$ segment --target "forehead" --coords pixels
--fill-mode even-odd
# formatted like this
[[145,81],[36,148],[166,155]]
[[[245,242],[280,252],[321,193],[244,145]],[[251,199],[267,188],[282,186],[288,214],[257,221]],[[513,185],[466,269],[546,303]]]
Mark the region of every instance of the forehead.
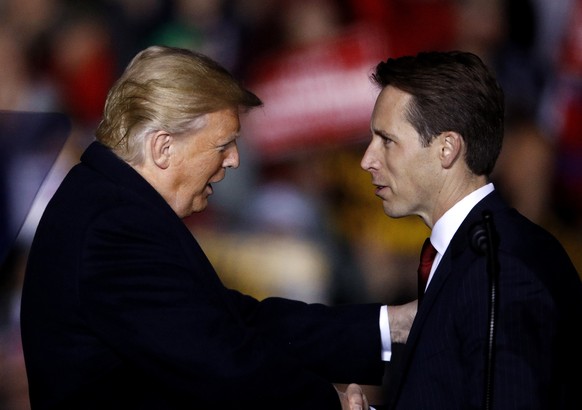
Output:
[[404,126],[409,124],[406,114],[408,104],[412,97],[410,94],[391,86],[387,86],[382,89],[376,100],[373,111],[370,123],[371,129],[373,133],[390,134],[396,134]]
[[409,136],[417,139],[417,133],[414,127],[408,119],[407,114],[408,107],[410,102],[413,97],[408,93],[394,87],[388,86],[381,91],[376,101],[371,120],[371,129],[373,133],[388,136],[394,140],[399,140],[408,139]]
[[220,125],[224,127],[235,127],[237,130],[240,125],[239,120],[239,113],[238,109],[234,108],[227,108],[208,114],[210,121],[217,125]]
[[392,118],[396,116],[404,115],[408,106],[409,102],[413,97],[408,93],[392,86],[388,86],[383,88],[378,96],[374,107],[373,116],[381,118],[384,117],[388,117]]
[[238,110],[233,108],[229,108],[207,114],[207,123],[203,130],[208,134],[213,136],[218,139],[225,138],[229,138],[237,135],[240,130],[240,122]]

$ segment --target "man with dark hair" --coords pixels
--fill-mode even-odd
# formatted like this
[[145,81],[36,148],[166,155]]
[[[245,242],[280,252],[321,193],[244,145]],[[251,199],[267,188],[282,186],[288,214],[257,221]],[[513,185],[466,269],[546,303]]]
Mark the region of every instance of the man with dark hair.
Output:
[[376,195],[382,200],[384,211],[390,217],[419,216],[432,231],[424,249],[432,249],[431,259],[425,261],[428,285],[422,284],[419,290],[419,307],[402,357],[392,363],[389,409],[577,409],[582,407],[580,368],[582,364],[582,335],[575,329],[582,321],[582,286],[579,275],[562,246],[553,236],[508,206],[496,191],[489,178],[501,150],[504,130],[504,98],[502,90],[491,72],[475,54],[454,51],[450,52],[424,52],[417,55],[390,59],[377,65],[373,79],[381,88],[371,119],[372,137],[360,165],[371,174]]

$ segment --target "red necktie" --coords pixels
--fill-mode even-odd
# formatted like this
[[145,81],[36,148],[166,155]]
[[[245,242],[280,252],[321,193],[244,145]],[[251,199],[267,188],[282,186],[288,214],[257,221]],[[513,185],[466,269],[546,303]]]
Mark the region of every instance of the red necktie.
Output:
[[422,249],[420,259],[420,263],[418,269],[418,290],[419,302],[424,294],[426,286],[432,265],[434,259],[437,253],[436,249],[433,246],[430,241],[430,238],[427,238],[424,243]]

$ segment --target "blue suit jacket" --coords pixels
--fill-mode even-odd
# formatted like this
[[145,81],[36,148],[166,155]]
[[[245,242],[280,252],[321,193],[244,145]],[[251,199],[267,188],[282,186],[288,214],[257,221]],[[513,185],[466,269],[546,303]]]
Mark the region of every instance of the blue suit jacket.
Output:
[[84,152],[80,163],[71,170],[48,205],[37,230],[30,252],[22,296],[21,324],[23,347],[33,410],[56,409],[144,410],[269,408],[286,409],[339,409],[338,397],[330,382],[381,384],[384,367],[380,359],[379,304],[374,304],[333,308],[276,298],[259,301],[224,287],[192,234],[164,200],[140,175],[101,144],[95,142]]
[[400,362],[393,364],[390,408],[398,409],[463,410],[484,408],[486,355],[489,327],[489,283],[485,256],[480,255],[470,247],[471,227],[481,220],[483,211],[490,210],[499,237],[498,258],[500,269],[497,292],[498,308],[496,321],[493,409],[582,409],[582,359],[582,341],[580,329],[582,322],[582,285],[579,276],[563,248],[553,236],[508,207],[494,191],[476,205],[455,234],[430,283],[416,317]]

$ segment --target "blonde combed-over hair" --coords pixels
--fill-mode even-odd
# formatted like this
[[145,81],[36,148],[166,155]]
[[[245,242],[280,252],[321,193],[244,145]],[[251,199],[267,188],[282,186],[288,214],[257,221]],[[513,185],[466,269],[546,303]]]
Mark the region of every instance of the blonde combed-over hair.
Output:
[[145,137],[151,133],[162,130],[175,135],[201,128],[205,125],[204,115],[227,108],[248,109],[262,105],[261,99],[245,88],[222,66],[205,55],[186,49],[161,46],[152,46],[137,54],[111,89],[108,94],[102,119],[96,131],[96,139],[110,148],[120,157],[127,162],[136,165],[142,162]]

